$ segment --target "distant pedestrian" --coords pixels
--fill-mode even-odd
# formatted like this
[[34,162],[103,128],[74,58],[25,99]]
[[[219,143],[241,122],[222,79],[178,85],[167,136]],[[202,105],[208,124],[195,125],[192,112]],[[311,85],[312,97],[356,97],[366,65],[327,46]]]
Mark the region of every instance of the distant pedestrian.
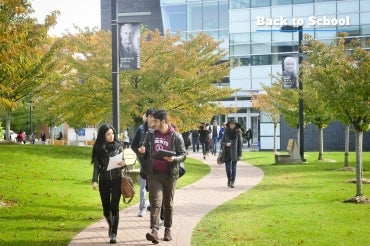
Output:
[[210,126],[210,128],[212,139],[212,151],[211,151],[213,155],[216,155],[217,151],[217,143],[219,138],[220,126],[219,127],[216,120],[214,120],[212,124],[212,126]]
[[234,188],[234,184],[236,176],[236,170],[237,162],[241,159],[242,155],[242,136],[240,128],[240,124],[233,118],[231,118],[226,125],[226,128],[222,139],[222,143],[225,149],[225,164],[227,179],[228,179],[227,184],[229,188]]
[[123,141],[125,150],[127,148],[129,148],[130,144],[129,132],[129,128],[126,128],[123,133]]
[[34,130],[30,135],[30,140],[31,144],[34,144],[35,142],[35,136],[36,134]]
[[188,154],[188,149],[191,144],[190,136],[190,132],[188,131],[184,132],[183,131],[182,136],[184,141],[186,152],[187,156]]
[[46,136],[44,132],[43,130],[40,137],[43,144],[45,144],[46,140]]
[[199,152],[199,134],[198,130],[195,129],[191,131],[191,139],[193,150],[193,152]]
[[249,128],[246,133],[246,138],[248,147],[251,147],[252,137],[253,139],[253,133],[251,128]]
[[199,135],[199,140],[201,144],[202,148],[203,157],[204,161],[206,159],[206,155],[208,155],[209,149],[209,140],[210,142],[209,136],[210,130],[209,132],[208,124],[206,123],[202,123],[199,127],[199,131],[198,129]]

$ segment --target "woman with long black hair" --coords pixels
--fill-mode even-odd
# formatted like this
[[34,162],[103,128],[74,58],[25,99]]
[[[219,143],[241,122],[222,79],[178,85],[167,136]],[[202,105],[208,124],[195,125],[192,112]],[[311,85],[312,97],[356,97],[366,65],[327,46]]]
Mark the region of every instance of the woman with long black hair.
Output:
[[[113,126],[105,124],[99,128],[98,133],[92,152],[92,162],[94,166],[93,171],[92,185],[94,190],[99,189],[103,210],[104,217],[105,217],[109,227],[110,244],[116,243],[116,239],[119,220],[119,204],[121,196],[121,170],[125,163],[123,153],[123,144],[118,139],[117,133]],[[122,161],[118,162],[114,169],[107,170],[110,158],[116,156],[122,152]]]
[[228,181],[227,184],[229,188],[234,188],[234,184],[236,176],[236,171],[237,161],[241,159],[242,155],[242,136],[240,128],[240,124],[233,117],[227,122],[224,134],[222,140],[223,147],[225,148],[225,163],[226,173]]

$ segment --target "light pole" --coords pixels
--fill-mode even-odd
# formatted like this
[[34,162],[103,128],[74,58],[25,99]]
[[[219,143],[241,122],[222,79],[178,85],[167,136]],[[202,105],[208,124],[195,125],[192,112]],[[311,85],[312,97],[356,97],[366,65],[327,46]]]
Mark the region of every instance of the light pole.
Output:
[[[302,162],[305,162],[304,153],[304,133],[303,129],[304,117],[303,111],[304,107],[303,100],[303,88],[301,78],[302,77],[298,75],[298,79],[299,99],[299,144],[300,154]],[[303,58],[301,46],[303,38],[303,26],[301,26],[295,27],[290,25],[286,25],[281,27],[281,32],[298,32],[298,63],[300,67]]]
[[111,0],[111,18],[112,40],[112,100],[113,108],[112,106],[113,114],[113,125],[119,135],[120,130],[119,127],[120,123],[119,122],[120,117],[119,96],[119,67],[118,46],[118,5],[117,0]]

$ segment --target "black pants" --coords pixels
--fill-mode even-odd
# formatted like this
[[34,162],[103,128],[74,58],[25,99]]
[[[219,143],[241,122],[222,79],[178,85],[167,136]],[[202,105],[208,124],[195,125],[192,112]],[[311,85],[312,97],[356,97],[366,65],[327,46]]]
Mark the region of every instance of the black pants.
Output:
[[105,217],[108,217],[111,213],[112,215],[113,216],[117,216],[119,211],[119,204],[121,196],[121,180],[120,178],[118,179],[103,181],[99,181],[99,190],[103,209],[103,213]]

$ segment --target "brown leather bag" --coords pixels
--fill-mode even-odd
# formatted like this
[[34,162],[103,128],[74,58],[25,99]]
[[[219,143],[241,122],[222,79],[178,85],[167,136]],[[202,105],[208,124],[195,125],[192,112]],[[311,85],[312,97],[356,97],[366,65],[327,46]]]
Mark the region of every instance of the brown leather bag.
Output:
[[[121,172],[121,191],[124,203],[127,204],[131,202],[135,195],[135,191],[134,184],[132,179],[128,174],[128,168],[126,167],[124,167]],[[126,200],[127,199],[129,200]]]

